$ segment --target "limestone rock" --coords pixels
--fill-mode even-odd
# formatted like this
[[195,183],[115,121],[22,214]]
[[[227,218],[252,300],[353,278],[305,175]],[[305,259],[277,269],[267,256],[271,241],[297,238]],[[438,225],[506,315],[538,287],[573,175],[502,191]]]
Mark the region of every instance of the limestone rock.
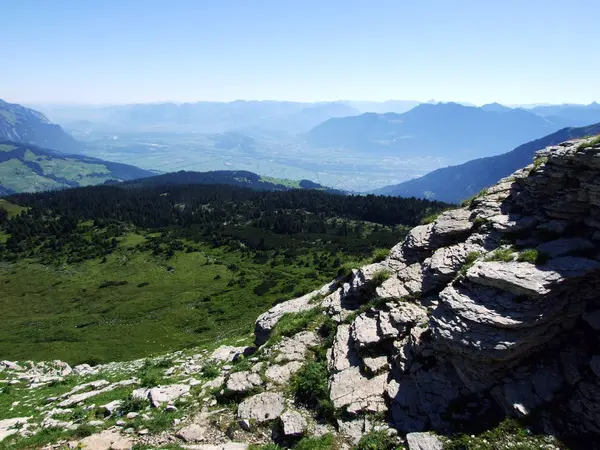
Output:
[[284,397],[281,393],[265,392],[250,397],[238,405],[238,417],[242,419],[251,419],[261,422],[273,420],[281,416],[285,408]]
[[584,250],[594,249],[594,245],[588,240],[583,238],[563,238],[551,241],[542,244],[537,247],[538,251],[553,258],[573,252]]
[[269,366],[265,372],[265,376],[272,382],[277,385],[283,385],[287,383],[290,379],[292,375],[296,372],[302,367],[302,363],[298,361],[292,361],[286,364],[280,365],[274,364],[276,365]]
[[578,257],[559,257],[550,261],[542,268],[537,267],[532,264],[524,262],[477,262],[467,271],[467,278],[475,283],[500,289],[518,295],[538,296],[548,294],[553,286],[569,278],[580,277],[594,271],[600,270],[600,262]]
[[158,407],[164,404],[170,403],[182,396],[190,391],[190,386],[185,384],[175,384],[169,385],[156,387],[149,390],[148,396],[151,402],[154,407]]
[[128,450],[132,448],[133,444],[133,439],[123,436],[118,432],[114,430],[105,430],[87,437],[78,442],[83,449],[96,450]]
[[198,424],[193,423],[182,428],[177,432],[177,436],[182,439],[186,442],[201,442],[205,440],[207,436],[207,432],[206,427]]
[[437,237],[443,237],[459,235],[467,233],[471,230],[473,223],[469,220],[471,213],[467,208],[461,208],[442,213],[434,222],[432,229],[432,234]]
[[280,363],[290,361],[303,361],[308,348],[317,344],[318,339],[315,333],[308,331],[303,331],[291,337],[284,337],[280,343],[274,347],[273,352],[277,354],[275,358],[275,362]]
[[298,436],[302,435],[305,431],[307,426],[307,422],[303,415],[297,411],[287,411],[282,414],[280,418],[284,435],[287,436]]
[[385,374],[369,379],[363,376],[358,367],[351,367],[341,372],[334,374],[330,383],[330,397],[333,403],[336,408],[346,407],[350,413],[357,413],[361,411],[374,412],[379,412],[387,410],[383,397],[387,382],[387,375]]
[[381,339],[378,333],[378,329],[377,320],[364,314],[360,314],[354,321],[351,327],[352,337],[355,344],[359,348],[363,348],[378,343]]
[[384,371],[389,370],[389,365],[387,356],[383,355],[378,357],[367,357],[363,358],[363,364],[368,373],[373,374],[371,375],[376,375]]
[[416,432],[412,433],[407,433],[406,438],[409,450],[443,450],[443,442],[436,436],[430,433],[424,432]]
[[350,325],[343,324],[338,326],[332,347],[328,355],[329,370],[333,372],[338,372],[347,369],[352,366],[357,367],[359,364],[359,359],[352,341],[350,331]]
[[11,435],[19,432],[21,428],[28,422],[29,418],[27,417],[21,417],[19,418],[13,418],[0,420],[0,442],[7,437]]
[[245,392],[263,384],[259,374],[248,371],[242,371],[240,372],[236,372],[231,374],[228,379],[226,385],[227,389],[233,392]]
[[252,347],[236,347],[224,345],[216,349],[211,355],[211,359],[226,362],[231,362],[238,357],[242,355],[246,355],[252,352]]

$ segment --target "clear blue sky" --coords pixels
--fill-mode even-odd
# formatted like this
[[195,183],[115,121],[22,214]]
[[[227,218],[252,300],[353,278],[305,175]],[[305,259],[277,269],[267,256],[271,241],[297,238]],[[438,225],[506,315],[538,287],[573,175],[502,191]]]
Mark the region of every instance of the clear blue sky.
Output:
[[22,103],[47,102],[110,103],[252,99],[272,99],[306,101],[346,99],[374,100],[397,99],[519,103],[540,102],[589,102],[600,99],[600,0],[161,0],[0,0],[2,23],[0,27],[0,98]]

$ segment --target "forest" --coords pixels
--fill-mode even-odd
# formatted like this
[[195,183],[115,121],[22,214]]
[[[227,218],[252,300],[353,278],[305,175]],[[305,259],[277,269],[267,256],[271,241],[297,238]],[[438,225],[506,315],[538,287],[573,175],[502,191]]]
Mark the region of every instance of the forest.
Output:
[[367,196],[337,195],[317,190],[256,191],[228,185],[119,185],[98,186],[32,194],[17,194],[0,201],[0,282],[3,290],[0,305],[4,317],[0,325],[0,354],[9,359],[60,359],[75,363],[130,359],[209,343],[232,342],[250,335],[257,316],[276,303],[305,294],[365,263],[383,259],[391,247],[402,240],[409,228],[450,205],[424,200]]

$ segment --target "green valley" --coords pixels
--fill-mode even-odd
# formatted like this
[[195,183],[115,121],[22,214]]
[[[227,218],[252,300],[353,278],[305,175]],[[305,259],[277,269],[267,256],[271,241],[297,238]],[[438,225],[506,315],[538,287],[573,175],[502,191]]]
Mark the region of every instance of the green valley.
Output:
[[9,211],[0,222],[0,282],[4,294],[0,300],[3,318],[0,328],[0,353],[8,359],[60,359],[73,363],[95,363],[136,358],[183,348],[249,337],[256,317],[275,303],[307,293],[376,257],[402,239],[408,227],[448,205],[424,200],[336,195],[316,190],[258,191],[223,185],[152,185],[143,187],[134,185],[99,186],[44,193],[13,195],[0,205]]

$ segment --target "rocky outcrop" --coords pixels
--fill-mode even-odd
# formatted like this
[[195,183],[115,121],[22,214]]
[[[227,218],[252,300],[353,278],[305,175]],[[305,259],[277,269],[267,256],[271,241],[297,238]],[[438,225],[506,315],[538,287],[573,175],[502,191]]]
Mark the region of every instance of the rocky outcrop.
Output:
[[[351,415],[387,412],[397,429],[404,432],[451,431],[455,420],[466,422],[485,411],[500,407],[508,417],[530,415],[559,401],[568,406],[545,418],[545,424],[560,430],[598,432],[600,417],[592,399],[600,393],[600,352],[597,348],[600,304],[600,147],[579,148],[581,140],[539,151],[536,162],[486,190],[467,206],[443,213],[434,222],[411,229],[404,241],[393,248],[385,261],[353,271],[348,281],[327,296],[319,305],[339,325],[328,355],[330,400]],[[430,434],[410,433],[409,448],[440,448],[441,442]],[[389,276],[383,282],[374,275],[384,269]],[[365,308],[375,297],[380,300]]]

